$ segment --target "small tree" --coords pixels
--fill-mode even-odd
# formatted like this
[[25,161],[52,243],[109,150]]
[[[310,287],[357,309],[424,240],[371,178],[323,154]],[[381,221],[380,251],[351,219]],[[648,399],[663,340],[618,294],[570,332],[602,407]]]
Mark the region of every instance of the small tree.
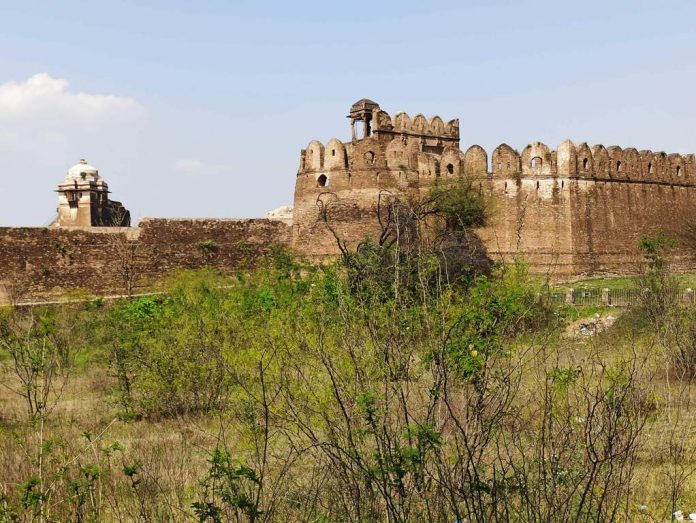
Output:
[[652,324],[658,328],[665,315],[677,305],[679,281],[670,271],[667,256],[669,250],[675,246],[676,242],[661,230],[655,237],[645,237],[639,241],[639,249],[643,252],[644,260],[641,276],[636,279],[638,290],[639,302],[641,310]]
[[204,259],[206,264],[209,264],[217,253],[219,252],[219,246],[213,239],[207,239],[209,240],[199,241],[196,245],[197,248],[202,255]]

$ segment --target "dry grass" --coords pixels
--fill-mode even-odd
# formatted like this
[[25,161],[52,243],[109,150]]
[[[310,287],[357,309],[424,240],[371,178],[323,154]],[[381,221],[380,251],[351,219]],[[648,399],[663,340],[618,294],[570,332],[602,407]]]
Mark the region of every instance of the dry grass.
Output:
[[[99,465],[100,476],[95,486],[99,496],[99,521],[138,521],[143,519],[141,512],[147,513],[150,521],[192,521],[191,505],[201,478],[207,469],[208,452],[215,442],[215,424],[213,420],[124,421],[119,418],[119,410],[111,394],[114,383],[103,368],[90,366],[85,372],[70,379],[43,429],[28,421],[23,398],[4,387],[0,390],[0,486],[0,493],[11,499],[32,476],[42,475],[54,480],[57,506],[62,501],[57,498],[70,494],[70,482],[79,479],[81,467]],[[138,483],[134,489],[122,469],[128,465],[136,466]],[[2,384],[17,389],[17,380],[6,370],[0,378]],[[50,444],[54,447],[44,455],[41,472],[37,459],[39,448]]]
[[[81,470],[88,465],[99,465],[100,474],[91,492],[100,521],[195,521],[191,506],[200,491],[200,481],[207,471],[209,453],[221,436],[221,422],[215,419],[122,420],[113,393],[115,383],[101,363],[94,361],[83,366],[68,382],[42,433],[39,427],[28,422],[22,398],[7,388],[17,389],[18,383],[6,367],[0,379],[0,432],[0,494],[12,499],[30,477],[40,474],[54,479],[56,507],[70,499],[70,482],[80,478]],[[688,512],[696,510],[696,388],[691,382],[675,380],[665,367],[667,359],[658,345],[642,339],[632,343],[620,324],[599,335],[584,339],[559,339],[552,355],[539,353],[538,358],[555,357],[560,366],[587,366],[590,354],[611,366],[635,352],[646,357],[645,375],[650,377],[647,406],[652,412],[643,434],[633,484],[635,521],[664,521],[675,507]],[[537,390],[539,377],[533,370],[544,369],[544,360],[530,360],[530,371],[522,389],[528,395]],[[55,446],[43,461],[41,473],[37,461],[38,449],[50,442]],[[136,484],[123,471],[126,466],[137,467]]]

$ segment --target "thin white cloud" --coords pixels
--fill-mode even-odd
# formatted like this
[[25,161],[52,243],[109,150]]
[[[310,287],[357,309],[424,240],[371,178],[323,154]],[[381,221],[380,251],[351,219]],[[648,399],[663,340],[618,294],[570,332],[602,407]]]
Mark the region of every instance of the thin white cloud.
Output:
[[192,158],[181,158],[176,160],[172,164],[172,169],[175,173],[184,175],[195,176],[199,176],[219,173],[223,168],[219,165],[209,164],[200,160]]
[[39,73],[21,82],[12,81],[0,84],[0,120],[25,122],[44,121],[71,123],[114,123],[125,122],[140,118],[144,115],[144,108],[130,97],[105,94],[91,94],[72,91],[68,80],[53,78],[47,73]]

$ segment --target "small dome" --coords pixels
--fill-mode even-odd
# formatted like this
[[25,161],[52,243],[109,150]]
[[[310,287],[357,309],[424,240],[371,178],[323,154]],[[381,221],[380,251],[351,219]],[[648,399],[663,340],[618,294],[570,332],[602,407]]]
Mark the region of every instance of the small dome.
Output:
[[91,165],[84,159],[80,159],[78,163],[69,169],[67,178],[76,180],[85,179],[89,178],[95,180],[99,178],[98,171],[95,167]]
[[351,106],[351,113],[362,111],[371,110],[379,110],[379,105],[375,102],[369,99],[363,98]]

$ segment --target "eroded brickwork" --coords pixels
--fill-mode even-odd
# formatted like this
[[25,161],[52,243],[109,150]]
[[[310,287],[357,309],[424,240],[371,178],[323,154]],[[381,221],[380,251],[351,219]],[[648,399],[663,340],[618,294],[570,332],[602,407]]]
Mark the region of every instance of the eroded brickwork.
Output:
[[[100,295],[124,293],[123,264],[131,249],[135,249],[134,265],[138,275],[136,283],[139,290],[151,289],[174,271],[184,268],[214,267],[228,274],[241,266],[252,264],[261,256],[267,255],[274,244],[290,244],[290,227],[279,221],[264,220],[143,219],[138,228],[119,229],[98,227],[74,229],[58,228],[0,228],[0,281],[7,284],[0,287],[0,292],[15,292],[23,301],[44,298],[81,290]],[[0,295],[0,300],[6,300],[10,297]]]

